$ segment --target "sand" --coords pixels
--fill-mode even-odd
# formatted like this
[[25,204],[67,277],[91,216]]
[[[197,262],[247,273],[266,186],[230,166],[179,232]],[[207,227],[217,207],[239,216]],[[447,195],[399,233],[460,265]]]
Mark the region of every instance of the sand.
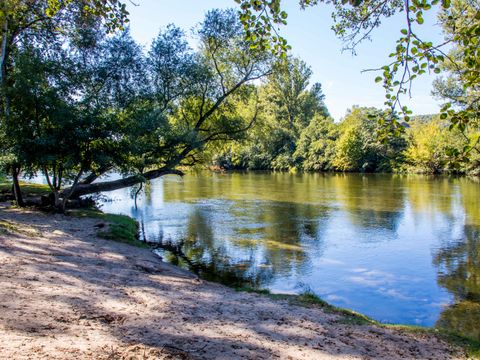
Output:
[[149,250],[97,238],[95,226],[100,220],[45,214],[32,210],[20,210],[0,204],[0,220],[12,225],[9,231],[0,228],[0,359],[441,359],[466,358],[463,352],[433,335],[370,325],[355,325],[342,322],[342,316],[325,312],[321,309],[291,305],[287,300],[273,300],[266,296],[236,291],[221,285],[200,280],[195,275],[163,262]]

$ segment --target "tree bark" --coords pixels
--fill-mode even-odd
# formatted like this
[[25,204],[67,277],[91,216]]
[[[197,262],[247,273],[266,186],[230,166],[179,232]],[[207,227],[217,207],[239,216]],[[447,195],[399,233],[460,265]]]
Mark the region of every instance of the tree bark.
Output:
[[6,16],[3,26],[2,31],[2,36],[0,52],[0,87],[1,85],[2,89],[6,82],[6,74],[8,51],[8,16]]
[[26,206],[25,205],[21,191],[21,190],[18,178],[20,171],[21,170],[17,167],[15,165],[12,169],[13,190],[14,195],[17,206],[22,207]]
[[0,52],[0,95],[3,99],[0,103],[3,107],[2,111],[3,110],[5,118],[8,122],[10,115],[10,98],[7,89],[7,67],[9,52],[9,41],[12,39],[9,39],[8,34],[9,29],[8,26],[8,16],[6,16],[3,26],[2,31],[2,38]]
[[122,179],[89,184],[78,183],[74,189],[70,188],[67,188],[62,191],[62,195],[70,193],[70,198],[78,198],[79,196],[102,192],[112,191],[115,190],[132,186],[142,182],[145,180],[151,180],[162,176],[171,174],[181,176],[185,174],[178,170],[158,169],[160,170],[152,170],[140,175],[133,175]]
[[112,166],[106,166],[101,168],[95,172],[92,172],[80,181],[79,180],[79,184],[84,184],[84,185],[93,183],[93,182],[101,176],[108,172],[108,171],[112,169]]

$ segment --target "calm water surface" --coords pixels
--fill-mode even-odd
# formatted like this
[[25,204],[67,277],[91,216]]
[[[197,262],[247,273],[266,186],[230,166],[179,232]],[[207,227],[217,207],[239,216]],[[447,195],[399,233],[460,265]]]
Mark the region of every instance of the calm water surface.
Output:
[[138,200],[136,209],[129,189],[108,193],[109,200],[102,205],[104,211],[131,215],[139,220],[143,236],[147,241],[160,243],[165,260],[193,269],[207,278],[234,285],[246,284],[275,292],[296,293],[309,289],[332,304],[356,310],[382,322],[455,327],[471,337],[480,338],[480,184],[465,178],[430,177],[386,175],[330,174],[237,173],[216,174],[205,173],[183,177],[167,177],[151,182]]

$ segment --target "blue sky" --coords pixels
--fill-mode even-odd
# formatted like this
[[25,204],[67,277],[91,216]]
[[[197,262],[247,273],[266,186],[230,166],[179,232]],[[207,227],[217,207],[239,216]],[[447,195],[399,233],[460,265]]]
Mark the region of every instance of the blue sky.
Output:
[[[361,73],[364,69],[380,67],[388,62],[388,55],[394,49],[396,40],[400,34],[400,30],[404,25],[404,14],[388,20],[378,29],[373,34],[371,42],[366,42],[359,46],[356,57],[349,52],[341,52],[342,44],[330,28],[333,23],[330,16],[331,8],[323,5],[301,11],[296,0],[284,1],[284,6],[288,14],[288,25],[282,28],[282,32],[292,47],[292,53],[307,62],[313,70],[312,82],[321,82],[326,98],[326,103],[333,117],[337,120],[344,116],[348,108],[354,105],[383,107],[384,91],[380,84],[375,84],[374,79],[378,74],[371,72]],[[236,3],[232,0],[137,0],[138,7],[127,2],[130,13],[130,25],[132,36],[147,48],[160,29],[168,24],[173,23],[187,31],[202,20],[206,11],[213,8],[235,7]],[[412,92],[412,99],[403,102],[417,114],[426,114],[438,112],[439,102],[431,96],[431,84],[435,76],[426,75],[416,80]],[[435,12],[428,11],[420,31],[426,39],[439,41],[442,39],[439,27],[435,25]]]

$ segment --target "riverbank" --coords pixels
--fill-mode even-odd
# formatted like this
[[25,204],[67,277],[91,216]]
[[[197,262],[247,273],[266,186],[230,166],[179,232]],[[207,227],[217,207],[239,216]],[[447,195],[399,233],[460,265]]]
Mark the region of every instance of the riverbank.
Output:
[[203,281],[188,272],[162,262],[148,250],[97,237],[98,230],[105,227],[105,223],[98,219],[44,214],[33,211],[10,208],[4,204],[0,206],[0,334],[0,354],[7,359],[46,358],[51,359],[120,359],[125,358],[234,359],[238,358],[327,359],[383,358],[388,359],[465,359],[464,351],[427,332],[417,332],[349,321],[348,316],[318,308],[293,305],[286,299],[274,299],[258,294],[235,291],[221,285]]

